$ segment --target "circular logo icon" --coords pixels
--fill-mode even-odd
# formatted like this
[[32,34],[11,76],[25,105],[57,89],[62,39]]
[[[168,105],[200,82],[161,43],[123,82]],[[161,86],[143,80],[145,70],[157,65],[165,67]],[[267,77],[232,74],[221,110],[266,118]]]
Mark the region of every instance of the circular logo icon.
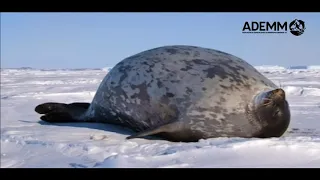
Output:
[[296,36],[299,36],[303,34],[305,29],[306,29],[305,26],[305,22],[301,20],[296,19],[294,20],[289,24],[289,28],[291,33]]

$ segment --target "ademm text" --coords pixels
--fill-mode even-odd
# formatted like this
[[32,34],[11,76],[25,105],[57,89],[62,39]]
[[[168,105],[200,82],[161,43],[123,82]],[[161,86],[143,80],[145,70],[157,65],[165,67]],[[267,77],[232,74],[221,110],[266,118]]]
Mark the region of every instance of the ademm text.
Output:
[[256,22],[258,21],[253,21],[251,22],[245,22],[242,31],[242,33],[287,33],[288,26],[287,24],[289,23],[285,22],[270,22],[262,21]]

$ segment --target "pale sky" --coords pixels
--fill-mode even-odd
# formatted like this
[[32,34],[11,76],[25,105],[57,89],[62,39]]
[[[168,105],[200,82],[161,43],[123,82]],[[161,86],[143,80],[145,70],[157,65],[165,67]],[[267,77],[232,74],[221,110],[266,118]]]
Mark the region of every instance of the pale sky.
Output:
[[[320,65],[320,13],[1,13],[1,68],[27,67],[40,68],[98,68],[112,66],[127,57],[145,50],[165,45],[193,45],[216,49],[230,53],[239,57],[254,65],[278,65],[282,66],[299,65]],[[306,28],[305,33],[298,37],[291,34],[242,34],[242,29],[245,21],[286,21],[290,22],[295,19],[305,20]]]

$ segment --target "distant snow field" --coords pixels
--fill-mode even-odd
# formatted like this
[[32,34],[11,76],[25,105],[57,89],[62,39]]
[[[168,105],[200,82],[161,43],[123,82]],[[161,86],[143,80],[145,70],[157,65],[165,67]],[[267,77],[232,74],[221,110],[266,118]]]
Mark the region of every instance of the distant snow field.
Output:
[[68,103],[78,101],[91,102],[97,88],[99,84],[110,68],[95,69],[61,70],[9,69],[1,69],[1,168],[12,167],[37,167],[41,168],[50,167],[75,168],[128,167],[172,168],[177,167],[189,168],[196,167],[320,167],[320,66],[298,67],[287,68],[276,66],[257,66],[256,68],[286,91],[292,114],[292,119],[289,129],[283,137],[266,139],[221,138],[202,140],[195,143],[175,143],[162,140],[133,139],[129,140],[124,140],[131,132],[119,127],[105,124],[76,123],[56,124],[49,124],[39,121],[39,115],[34,112],[34,107],[41,103],[51,101]]

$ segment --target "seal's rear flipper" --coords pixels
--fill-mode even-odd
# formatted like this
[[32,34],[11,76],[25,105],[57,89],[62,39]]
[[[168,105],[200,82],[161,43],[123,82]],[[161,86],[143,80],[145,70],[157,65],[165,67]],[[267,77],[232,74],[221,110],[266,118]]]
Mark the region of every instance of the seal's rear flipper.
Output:
[[68,105],[72,105],[87,109],[89,108],[90,104],[91,103],[81,102],[75,102]]
[[42,120],[48,122],[85,122],[85,120],[81,118],[81,115],[83,115],[90,105],[90,103],[81,103],[83,102],[69,104],[59,103],[47,102],[49,103],[44,103],[39,105],[35,107],[35,111],[40,114],[45,114],[39,118]]
[[166,124],[159,127],[157,127],[153,129],[143,131],[136,134],[131,135],[126,138],[127,139],[139,138],[151,135],[153,135],[164,132],[173,132],[180,128],[180,123],[178,122],[174,122],[172,123]]

